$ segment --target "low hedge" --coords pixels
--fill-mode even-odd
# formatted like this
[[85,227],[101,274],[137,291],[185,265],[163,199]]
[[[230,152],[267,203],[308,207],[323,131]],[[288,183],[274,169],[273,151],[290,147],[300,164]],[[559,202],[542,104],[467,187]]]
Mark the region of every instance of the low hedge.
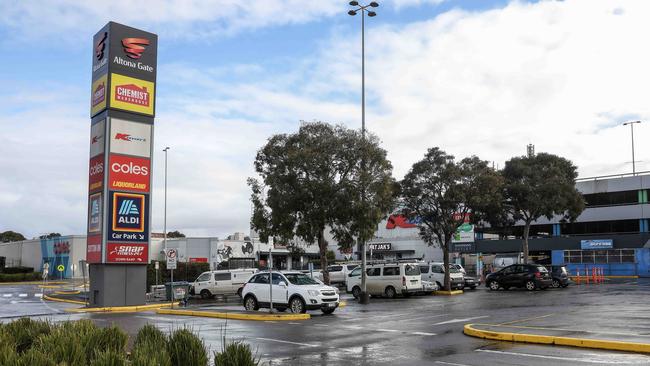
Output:
[[0,283],[5,282],[11,282],[34,281],[42,280],[42,276],[40,272],[32,272],[30,273],[15,273],[11,274],[1,273],[0,276]]
[[27,267],[20,266],[16,267],[6,267],[0,270],[0,273],[7,274],[31,273],[35,271],[33,267]]

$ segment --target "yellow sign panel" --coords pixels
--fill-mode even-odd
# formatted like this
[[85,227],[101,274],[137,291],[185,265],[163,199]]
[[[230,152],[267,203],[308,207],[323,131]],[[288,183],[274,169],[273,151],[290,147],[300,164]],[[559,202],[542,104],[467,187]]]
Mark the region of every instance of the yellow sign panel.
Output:
[[112,73],[111,78],[110,107],[127,111],[145,114],[151,116],[154,114],[154,83],[118,74]]
[[105,109],[107,105],[107,74],[104,74],[92,83],[91,94],[91,117],[95,115]]
[[64,265],[61,264],[57,266],[57,270],[60,272],[63,272],[65,269]]

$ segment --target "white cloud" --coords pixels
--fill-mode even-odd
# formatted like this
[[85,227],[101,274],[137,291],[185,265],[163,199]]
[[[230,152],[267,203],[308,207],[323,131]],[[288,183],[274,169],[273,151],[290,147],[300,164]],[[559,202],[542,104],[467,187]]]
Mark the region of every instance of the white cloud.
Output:
[[[504,8],[480,12],[451,11],[430,20],[401,26],[374,24],[367,35],[368,128],[380,136],[400,178],[428,147],[438,146],[460,158],[473,154],[501,165],[513,155],[523,155],[527,143],[534,143],[537,150],[563,155],[578,164],[581,176],[630,172],[630,129],[619,124],[629,119],[650,120],[650,105],[646,102],[650,53],[644,42],[644,34],[650,34],[650,25],[643,17],[650,9],[648,2],[621,1],[574,1],[527,4],[515,2]],[[293,62],[288,73],[277,74],[267,66],[252,64],[199,70],[190,64],[160,64],[154,162],[153,225],[156,230],[162,229],[163,148],[170,145],[168,227],[196,235],[220,235],[247,230],[250,208],[245,178],[252,175],[255,152],[271,134],[296,131],[300,119],[339,122],[359,128],[360,53],[358,38],[336,33],[314,56]],[[33,100],[26,94],[0,95],[0,109],[13,111],[0,117],[4,140],[0,147],[0,168],[9,173],[0,176],[0,229],[14,229],[35,235],[44,230],[81,234],[85,228],[87,172],[87,87],[61,90],[60,86],[47,85]],[[650,169],[650,146],[645,144],[650,126],[635,125],[637,171]]]

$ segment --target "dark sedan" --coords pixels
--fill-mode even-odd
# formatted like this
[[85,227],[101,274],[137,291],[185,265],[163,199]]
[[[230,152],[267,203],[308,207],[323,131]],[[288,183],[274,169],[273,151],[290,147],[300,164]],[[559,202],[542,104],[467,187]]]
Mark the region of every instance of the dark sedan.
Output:
[[569,278],[567,270],[565,266],[557,265],[547,266],[552,278],[552,287],[556,288],[563,287],[567,287],[569,284]]
[[513,264],[493,273],[489,274],[486,278],[486,286],[491,290],[498,290],[500,287],[506,290],[511,287],[525,288],[530,291],[534,290],[538,288],[545,289],[552,285],[552,278],[547,269],[543,265],[527,264]]

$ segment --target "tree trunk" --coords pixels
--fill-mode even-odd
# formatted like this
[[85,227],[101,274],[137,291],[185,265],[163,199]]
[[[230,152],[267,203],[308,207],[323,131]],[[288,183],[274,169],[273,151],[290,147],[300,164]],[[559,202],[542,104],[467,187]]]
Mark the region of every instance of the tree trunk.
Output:
[[327,270],[327,242],[324,238],[324,229],[321,229],[318,236],[318,241],[320,256],[320,263],[323,276],[323,282],[328,285],[330,284],[329,274]]
[[451,290],[451,283],[449,267],[449,249],[451,242],[451,236],[447,237],[449,238],[445,237],[445,244],[442,249],[443,249],[443,253],[444,277],[444,288],[447,292]]
[[528,264],[529,260],[529,249],[528,242],[529,232],[531,224],[531,220],[527,220],[525,223],[523,234],[523,262]]

